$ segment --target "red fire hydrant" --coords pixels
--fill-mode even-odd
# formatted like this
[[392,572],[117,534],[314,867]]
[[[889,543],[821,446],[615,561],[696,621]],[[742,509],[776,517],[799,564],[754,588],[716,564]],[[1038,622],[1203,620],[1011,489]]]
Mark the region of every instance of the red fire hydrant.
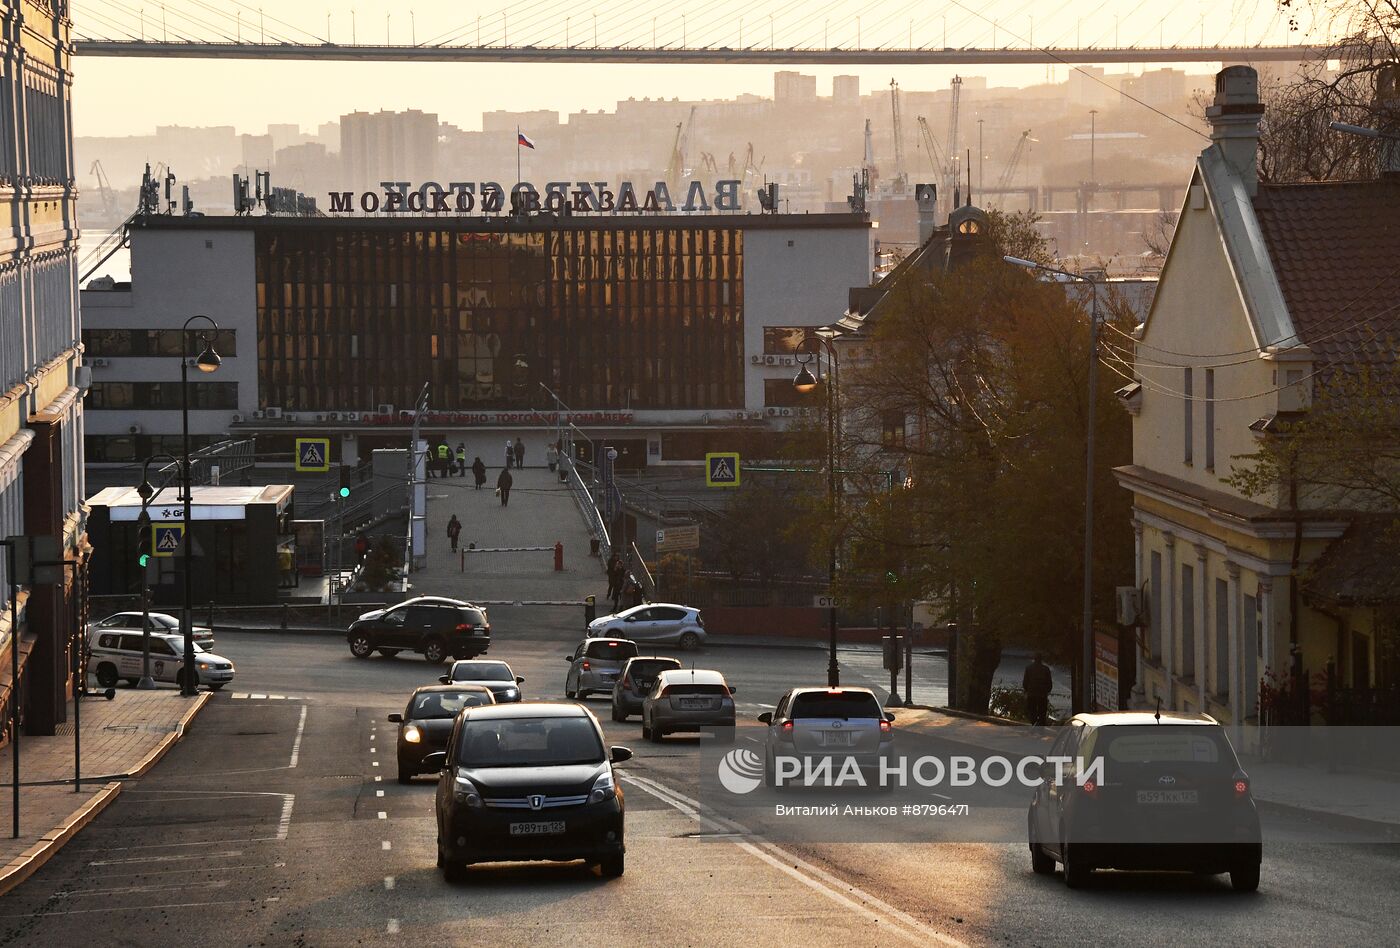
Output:
[[563,571],[563,546],[562,542],[556,542],[554,549],[554,571]]

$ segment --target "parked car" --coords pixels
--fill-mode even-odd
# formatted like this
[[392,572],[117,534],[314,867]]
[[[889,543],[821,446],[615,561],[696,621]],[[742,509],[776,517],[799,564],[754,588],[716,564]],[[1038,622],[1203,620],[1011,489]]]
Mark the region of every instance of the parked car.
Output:
[[800,687],[789,690],[779,700],[774,711],[761,713],[757,719],[767,726],[764,751],[764,773],[769,786],[780,786],[776,763],[778,757],[817,758],[830,756],[843,761],[852,757],[863,770],[876,770],[892,750],[894,715],[882,708],[874,692],[867,688]]
[[[1034,873],[1053,874],[1057,862],[1063,865],[1065,882],[1073,889],[1087,884],[1094,869],[1182,870],[1208,874],[1229,873],[1233,889],[1252,892],[1258,888],[1262,855],[1261,829],[1247,774],[1242,769],[1224,728],[1210,715],[1136,712],[1077,714],[1061,731],[1048,756],[1074,759],[1061,772],[1046,762],[1028,812],[1028,839]],[[1101,773],[1077,772],[1079,766],[1089,767],[1102,760]]]
[[[137,684],[143,673],[145,649],[142,632],[121,630],[103,631],[94,630],[89,636],[89,651],[88,668],[102,688],[111,688],[121,679],[132,685]],[[150,636],[151,676],[153,680],[184,685],[184,640],[182,635],[152,632]],[[234,679],[235,669],[232,661],[207,651],[195,642],[194,647],[198,684],[204,685],[218,691]]]
[[583,700],[591,693],[602,691],[611,691],[626,661],[638,655],[637,644],[628,640],[612,638],[593,638],[584,640],[566,660],[569,664],[564,689],[566,698]]
[[700,610],[680,605],[664,603],[648,603],[595,619],[588,626],[588,636],[624,638],[643,643],[659,643],[674,644],[685,650],[692,650],[704,644],[706,635]]
[[351,624],[347,633],[347,641],[354,657],[367,658],[376,650],[385,657],[393,657],[401,651],[412,651],[422,654],[429,663],[438,664],[450,657],[469,658],[485,653],[490,647],[490,624],[485,610],[478,607],[436,597],[423,597],[409,600],[392,607],[364,613]]
[[[89,632],[116,629],[127,629],[142,630],[142,611],[130,611],[117,613],[89,624]],[[183,635],[180,620],[168,614],[157,612],[149,612],[150,630],[156,632]],[[192,639],[206,650],[212,650],[214,646],[214,632],[206,626],[194,625],[192,629]]]
[[616,878],[624,872],[624,798],[612,766],[632,757],[626,747],[607,747],[598,721],[584,706],[559,703],[525,703],[464,709],[456,719],[446,751],[427,756],[423,766],[441,768],[436,796],[437,862],[449,881],[460,880],[466,866],[474,862],[582,859],[600,867],[604,877]]
[[413,776],[429,771],[423,766],[423,758],[428,754],[444,750],[457,713],[464,708],[495,704],[491,689],[478,685],[451,685],[437,684],[419,687],[411,695],[404,712],[389,714],[388,721],[398,724],[397,745],[398,783],[407,784]]
[[651,690],[657,677],[662,671],[681,668],[681,662],[676,658],[656,656],[639,656],[627,660],[613,688],[612,707],[612,720],[624,721],[632,714],[640,712],[644,698]]
[[699,669],[674,669],[660,672],[651,690],[642,702],[642,737],[657,743],[671,733],[715,730],[720,740],[733,742],[735,725],[735,706],[732,696],[735,691],[719,671]]
[[515,674],[506,662],[497,660],[458,660],[452,665],[447,675],[441,676],[439,680],[441,684],[471,684],[485,687],[492,691],[496,703],[520,702],[523,696],[519,687],[526,679]]

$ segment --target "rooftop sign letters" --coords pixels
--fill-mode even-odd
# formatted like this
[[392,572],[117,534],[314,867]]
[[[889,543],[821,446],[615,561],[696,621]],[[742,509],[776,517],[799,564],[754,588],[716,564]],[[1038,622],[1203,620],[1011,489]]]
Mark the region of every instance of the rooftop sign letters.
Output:
[[508,199],[513,214],[538,212],[615,214],[622,213],[722,212],[741,210],[740,192],[741,180],[717,180],[708,192],[703,181],[690,180],[683,198],[671,195],[667,183],[659,181],[641,193],[631,181],[622,181],[614,192],[606,182],[547,182],[542,193],[532,182],[518,182],[508,192],[499,182],[427,182],[415,188],[411,182],[381,182],[382,191],[340,191],[328,193],[330,214],[366,213],[455,214],[485,213],[489,214],[505,212]]

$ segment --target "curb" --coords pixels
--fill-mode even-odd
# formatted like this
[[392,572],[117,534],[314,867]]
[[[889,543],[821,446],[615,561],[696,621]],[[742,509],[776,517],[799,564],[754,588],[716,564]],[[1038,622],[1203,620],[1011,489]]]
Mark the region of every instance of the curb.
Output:
[[1262,799],[1256,797],[1255,802],[1257,808],[1262,812],[1281,817],[1312,822],[1334,829],[1365,834],[1377,834],[1387,840],[1400,840],[1400,824],[1310,809],[1304,807]]
[[35,844],[0,870],[0,896],[5,895],[30,877],[82,829],[95,819],[117,796],[121,789],[120,783],[112,782],[107,784],[81,807],[63,822],[53,827]]
[[132,779],[141,777],[157,764],[174,744],[182,738],[188,725],[199,712],[213,698],[213,693],[207,691],[200,693],[192,704],[183,714],[173,730],[164,737],[131,771],[117,776],[122,779]]
[[346,630],[342,629],[319,627],[293,627],[283,628],[279,626],[251,626],[253,627],[216,625],[211,628],[212,632],[277,634],[288,635],[324,636],[337,636],[342,638],[346,637]]

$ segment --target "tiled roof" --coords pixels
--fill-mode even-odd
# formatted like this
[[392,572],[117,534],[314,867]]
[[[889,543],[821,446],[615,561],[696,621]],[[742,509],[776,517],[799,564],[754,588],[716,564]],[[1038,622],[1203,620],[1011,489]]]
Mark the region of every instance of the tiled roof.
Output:
[[1394,517],[1363,517],[1353,523],[1344,536],[1332,543],[1308,571],[1303,591],[1308,598],[1344,605],[1380,605],[1400,602],[1400,572],[1394,567],[1400,552],[1400,529]]
[[1254,209],[1292,320],[1302,341],[1319,357],[1319,366],[1383,362],[1395,358],[1394,340],[1400,340],[1400,181],[1383,180],[1366,182],[1331,182],[1283,185],[1261,184],[1254,200]]

